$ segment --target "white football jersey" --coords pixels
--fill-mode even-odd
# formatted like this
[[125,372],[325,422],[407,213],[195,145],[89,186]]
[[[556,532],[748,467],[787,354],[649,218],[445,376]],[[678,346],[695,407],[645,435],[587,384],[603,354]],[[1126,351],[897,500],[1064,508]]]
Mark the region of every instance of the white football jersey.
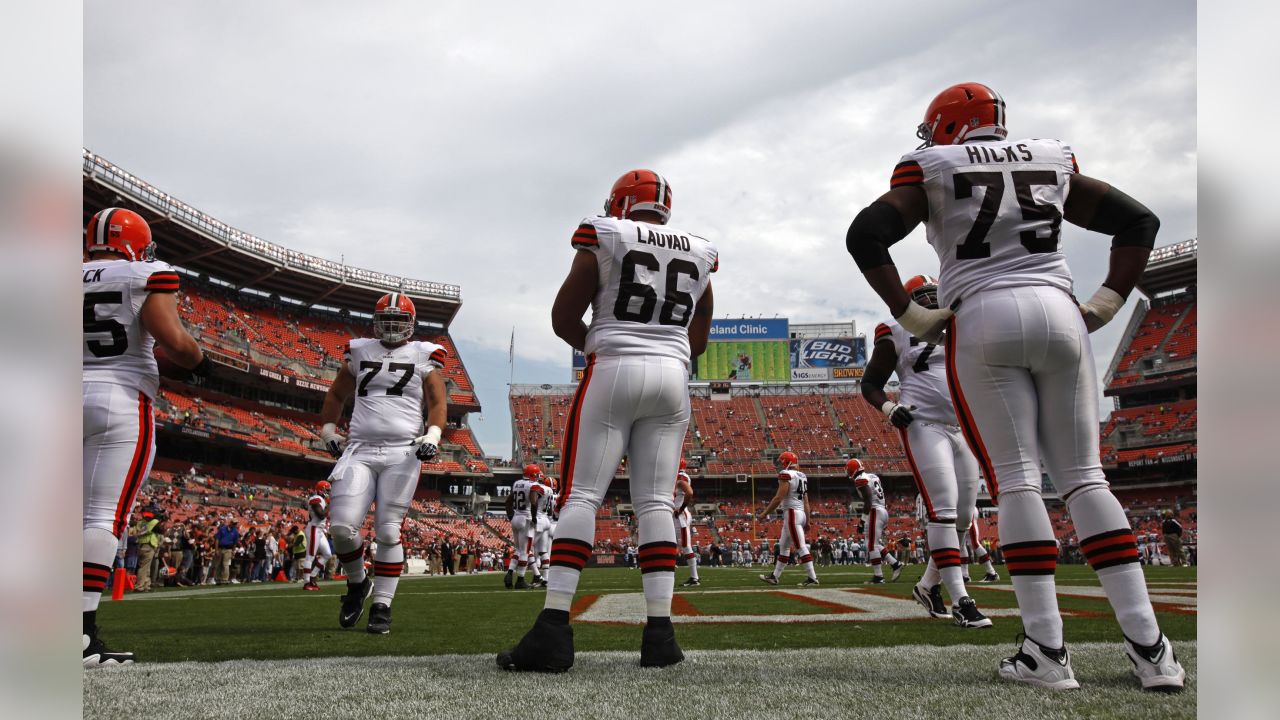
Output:
[[886,507],[885,496],[880,479],[875,473],[864,472],[855,479],[855,487],[859,488],[866,487],[870,487],[871,504],[871,508],[881,508]]
[[691,482],[688,474],[683,471],[679,471],[677,475],[677,483],[675,487],[673,498],[673,503],[674,509],[678,509],[685,503],[686,495],[681,489],[678,481]]
[[921,148],[903,156],[895,171],[890,187],[922,185],[928,197],[927,237],[940,259],[939,302],[943,308],[982,290],[1047,284],[1072,293],[1072,277],[1058,239],[1070,174],[1079,172],[1073,152],[1066,144],[1055,140],[1033,139],[1007,141],[994,139]]
[[897,357],[896,373],[900,384],[899,404],[916,407],[911,413],[917,418],[924,421],[956,425],[957,421],[947,381],[945,365],[945,345],[929,344],[913,336],[894,321],[878,324],[875,330],[874,343],[892,341]]
[[779,510],[804,510],[804,501],[807,491],[807,477],[805,473],[792,469],[779,471],[779,481],[785,480],[789,482],[789,489],[779,506]]
[[426,375],[444,366],[447,349],[426,341],[410,341],[396,347],[388,347],[375,338],[353,339],[345,349],[344,358],[357,383],[349,435],[350,441],[377,444],[407,444],[422,433],[424,416],[423,388]]
[[595,254],[599,270],[598,289],[592,304],[592,317],[585,344],[586,354],[669,356],[689,363],[690,349],[687,329],[696,306],[718,266],[718,253],[713,244],[704,238],[671,227],[606,217],[593,217],[582,220],[571,241],[575,248],[589,250]]
[[83,262],[84,321],[83,326],[83,380],[121,385],[144,392],[148,396],[154,398],[159,386],[158,368],[154,354],[154,339],[142,325],[140,313],[147,296],[153,292],[178,292],[180,276],[165,262],[137,262],[121,260]]
[[551,518],[554,506],[557,496],[553,494],[553,489],[548,485],[539,483],[541,494],[538,499],[537,503],[538,517],[549,519]]
[[324,512],[327,508],[328,503],[322,495],[315,494],[309,497],[307,501],[309,516],[309,524],[316,525],[323,525],[327,518],[327,513]]
[[532,504],[536,501],[534,497],[534,489],[544,487],[539,483],[521,477],[512,484],[511,493],[513,500],[514,515],[530,517]]
[[928,522],[928,511],[921,494],[917,494],[916,499],[916,507],[915,512],[917,520],[921,522]]

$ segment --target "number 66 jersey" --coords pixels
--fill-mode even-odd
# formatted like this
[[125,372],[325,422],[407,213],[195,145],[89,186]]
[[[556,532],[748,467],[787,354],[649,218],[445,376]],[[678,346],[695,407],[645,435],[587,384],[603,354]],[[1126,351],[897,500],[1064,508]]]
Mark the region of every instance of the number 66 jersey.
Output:
[[424,412],[424,380],[430,372],[443,368],[448,351],[444,347],[425,341],[409,341],[394,347],[388,347],[376,338],[352,339],[345,351],[344,358],[356,381],[356,389],[349,429],[350,441],[376,445],[407,444],[422,433]]
[[671,227],[608,217],[593,217],[582,220],[571,241],[574,248],[592,251],[597,259],[599,288],[593,301],[593,312],[584,349],[587,354],[616,355],[651,355],[671,357],[687,363],[691,360],[687,328],[696,306],[718,266],[718,252],[709,240]]
[[939,145],[922,148],[903,156],[891,176],[890,187],[922,186],[928,198],[927,238],[940,259],[939,303],[943,309],[968,296],[984,290],[1045,284],[1072,293],[1072,276],[1058,242],[1070,175],[1079,171],[1073,153],[1067,144],[1047,139],[1020,140],[968,141],[960,145]]

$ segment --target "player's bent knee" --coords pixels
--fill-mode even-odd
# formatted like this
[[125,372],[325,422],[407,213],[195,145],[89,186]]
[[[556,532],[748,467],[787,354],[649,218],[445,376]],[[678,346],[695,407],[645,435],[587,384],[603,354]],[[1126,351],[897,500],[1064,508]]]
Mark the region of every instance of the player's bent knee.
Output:
[[380,525],[375,530],[375,538],[377,543],[381,546],[391,546],[400,544],[401,540],[399,525]]
[[357,529],[347,525],[333,524],[330,530],[334,545],[339,551],[345,552],[353,548],[360,543],[359,534]]

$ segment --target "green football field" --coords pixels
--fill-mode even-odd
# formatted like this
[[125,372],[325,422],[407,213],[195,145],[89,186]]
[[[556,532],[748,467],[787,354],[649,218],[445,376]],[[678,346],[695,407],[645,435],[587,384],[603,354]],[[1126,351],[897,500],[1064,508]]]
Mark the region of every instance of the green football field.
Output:
[[[820,588],[798,588],[802,570],[788,570],[777,588],[756,579],[761,569],[702,568],[702,587],[678,591],[673,607],[678,638],[690,659],[674,668],[641,671],[637,662],[643,606],[640,572],[621,568],[590,568],[584,573],[575,607],[576,666],[553,685],[566,703],[610,700],[588,717],[630,716],[651,710],[647,683],[656,682],[668,696],[680,677],[706,684],[713,697],[696,701],[706,714],[717,718],[767,708],[806,707],[791,688],[779,692],[774,682],[799,683],[827,717],[922,717],[953,693],[964,707],[991,717],[1012,716],[1025,700],[1040,716],[1193,717],[1195,709],[1196,570],[1162,567],[1145,569],[1164,633],[1174,640],[1189,675],[1189,691],[1172,697],[1139,693],[1120,650],[1121,635],[1092,571],[1083,566],[1061,566],[1058,578],[1066,634],[1084,690],[1064,699],[1001,683],[995,676],[996,661],[1012,651],[1021,627],[1007,577],[992,585],[971,584],[971,592],[996,626],[972,631],[926,616],[909,593],[922,568],[910,566],[897,583],[866,587],[870,569],[860,566],[819,567]],[[517,641],[542,607],[542,590],[505,590],[499,572],[465,577],[403,577],[393,607],[393,631],[387,636],[368,635],[362,623],[347,631],[336,625],[342,582],[323,583],[321,592],[305,592],[295,583],[159,591],[102,604],[98,620],[107,643],[137,653],[138,665],[85,672],[85,715],[114,716],[127,708],[111,688],[136,685],[144,697],[155,679],[208,676],[216,668],[223,699],[274,676],[291,688],[330,681],[346,667],[369,682],[389,684],[375,693],[410,714],[436,713],[431,689],[465,685],[535,687],[551,681],[497,671],[492,655]],[[869,699],[910,696],[901,714],[827,696],[846,684]],[[507,700],[486,705],[446,706],[454,716],[491,717]],[[731,700],[715,700],[717,682],[706,674],[757,689],[755,697],[739,686]],[[301,711],[306,702],[268,710],[281,718]],[[345,699],[357,712],[365,695],[356,692]],[[258,713],[227,705],[228,714]],[[154,692],[173,690],[166,680]]]

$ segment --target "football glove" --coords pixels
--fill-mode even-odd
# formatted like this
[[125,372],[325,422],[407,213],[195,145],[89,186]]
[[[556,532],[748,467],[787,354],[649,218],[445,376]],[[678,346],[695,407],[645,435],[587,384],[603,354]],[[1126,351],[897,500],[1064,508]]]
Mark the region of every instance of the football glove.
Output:
[[212,373],[213,369],[213,363],[208,354],[202,353],[202,358],[200,362],[190,370],[190,383],[197,385],[203,385],[208,379]]
[[333,457],[337,458],[342,455],[346,438],[337,432],[335,423],[327,423],[322,426],[320,436],[325,448]]
[[1079,306],[1088,332],[1093,333],[1110,321],[1125,304],[1125,298],[1118,293],[1104,285],[1086,302]]
[[954,313],[949,309],[928,309],[914,302],[909,302],[903,313],[893,319],[913,336],[933,345],[940,342],[948,321]]
[[415,447],[414,453],[418,459],[425,462],[429,462],[437,456],[439,451],[438,444],[441,438],[442,432],[440,428],[436,426],[430,426],[425,434],[414,439],[413,444]]
[[893,426],[900,429],[905,429],[913,422],[914,418],[910,411],[916,409],[916,406],[904,406],[888,399],[881,407],[881,411],[886,415]]

